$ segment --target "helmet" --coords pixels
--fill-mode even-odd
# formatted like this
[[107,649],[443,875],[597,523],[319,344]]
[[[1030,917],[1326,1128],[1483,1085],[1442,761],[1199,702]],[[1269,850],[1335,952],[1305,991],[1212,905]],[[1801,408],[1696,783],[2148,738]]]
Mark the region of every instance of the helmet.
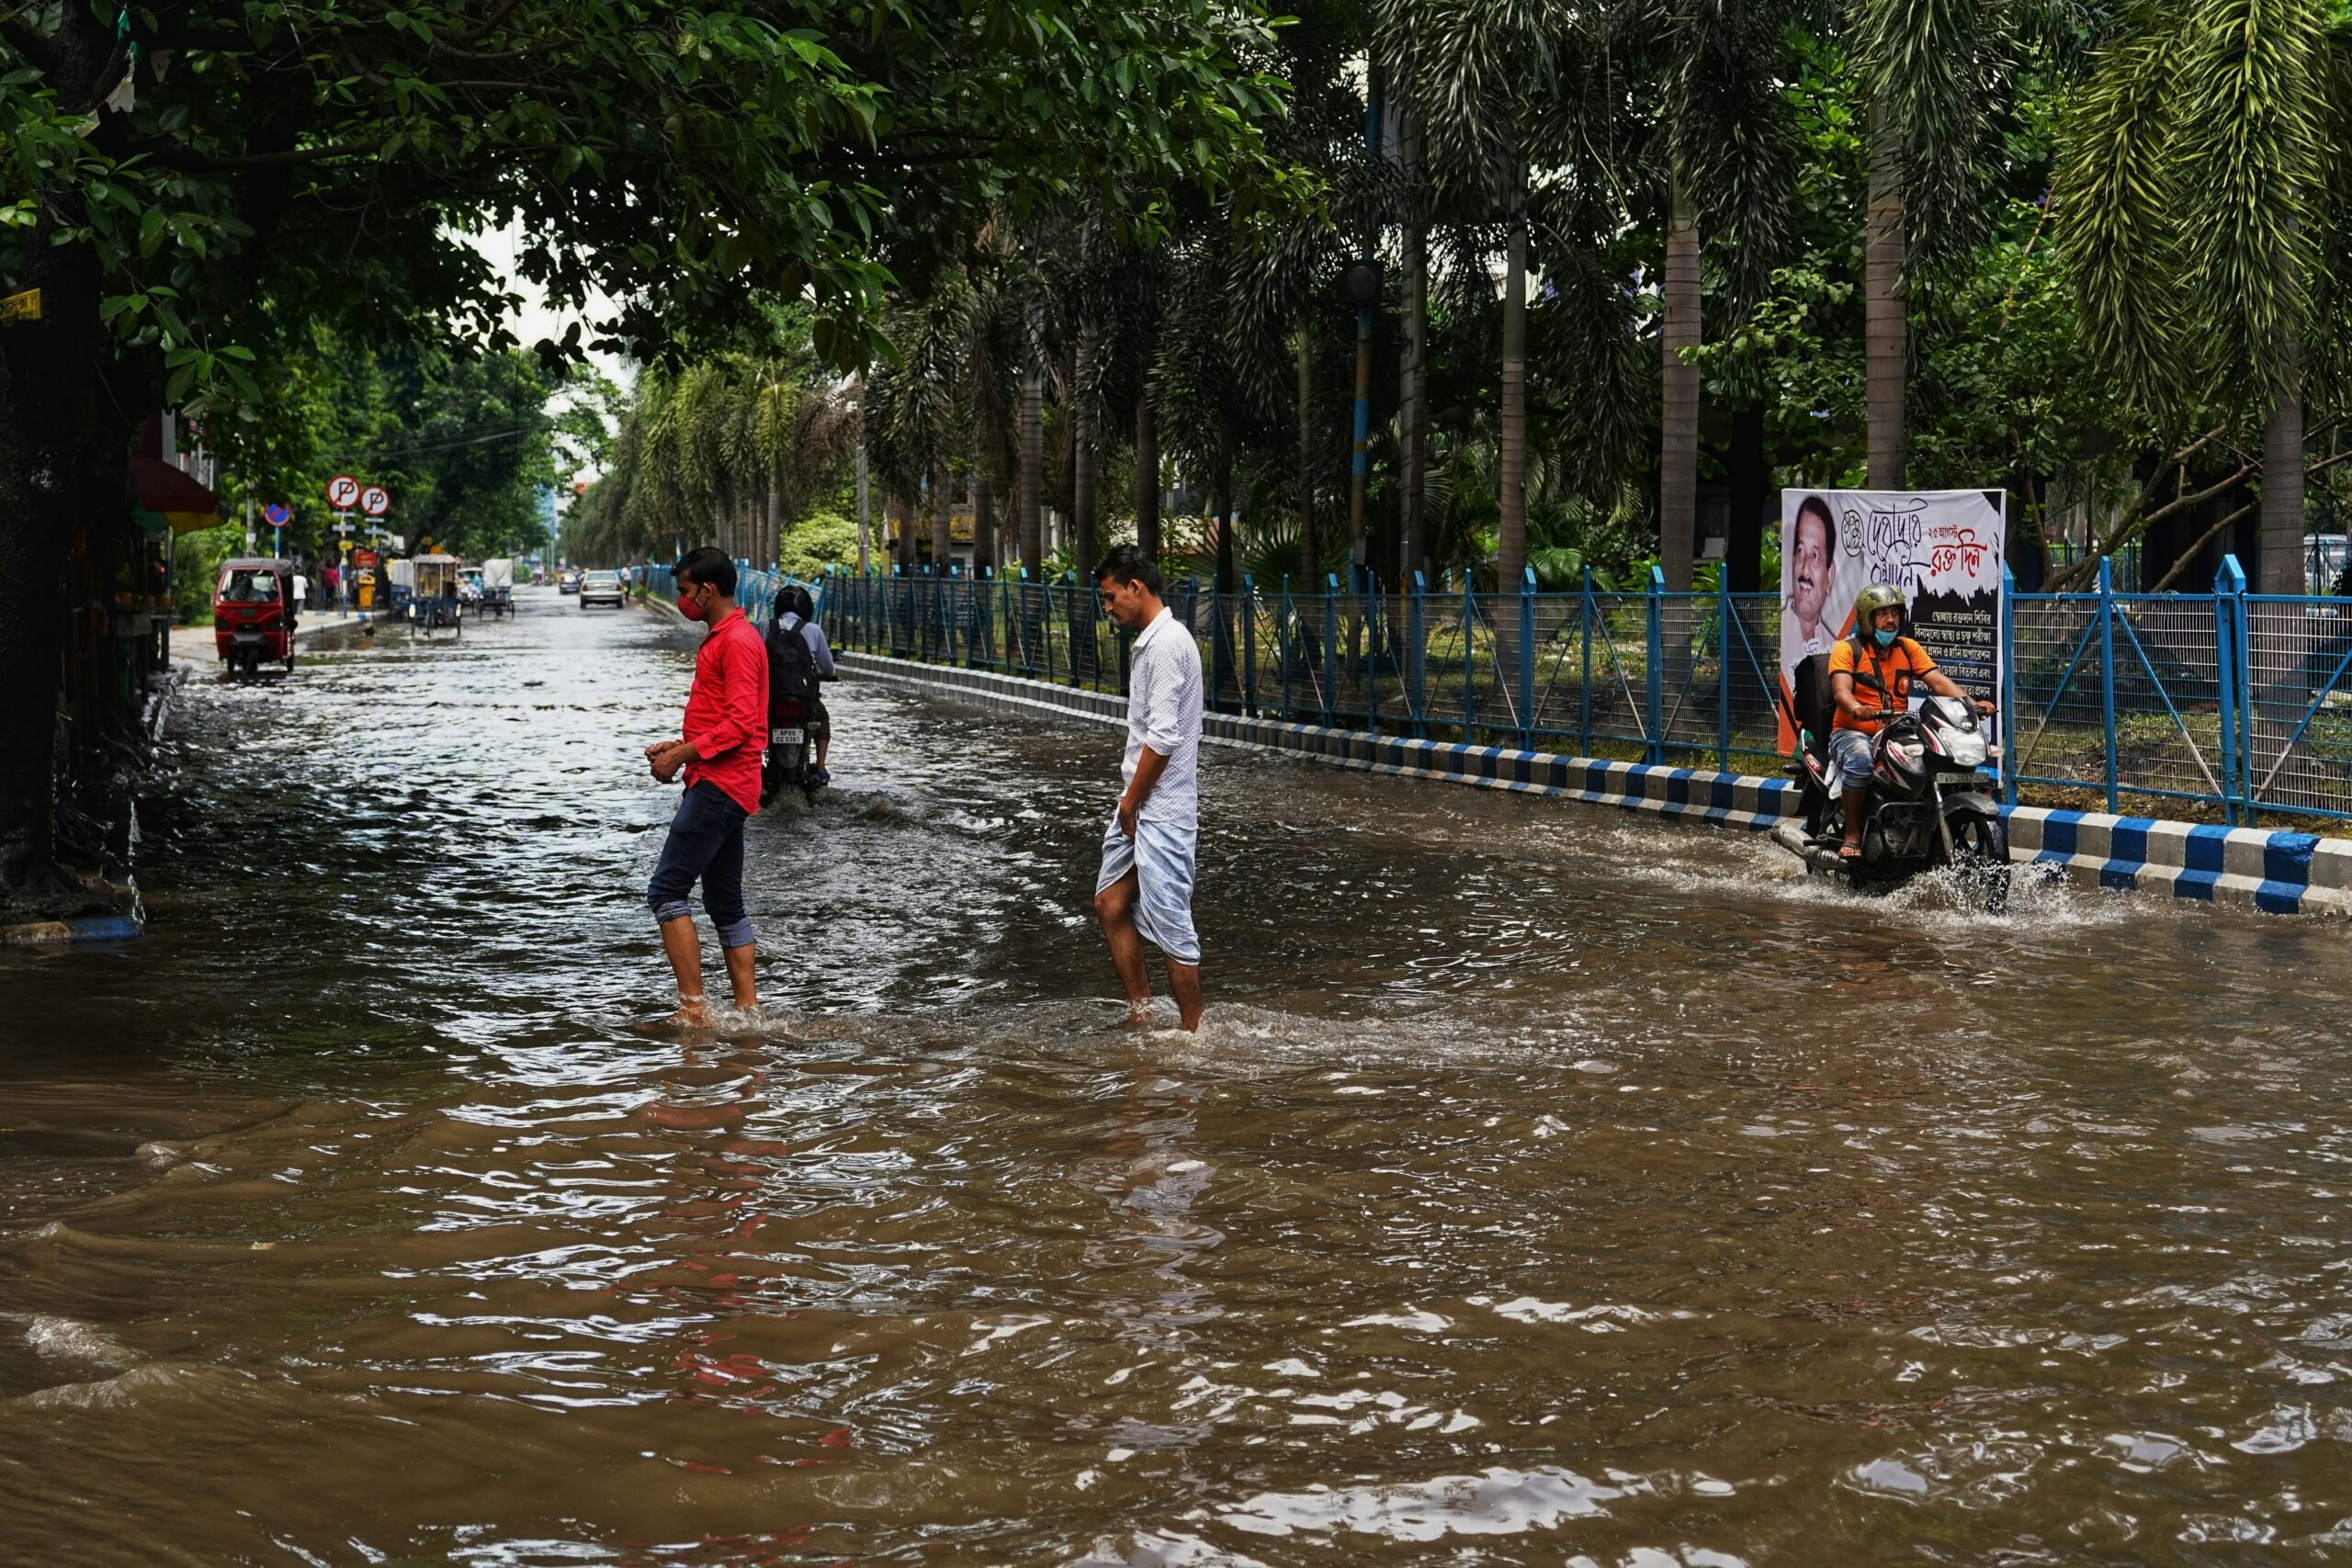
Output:
[[1854,615],[1858,627],[1867,628],[1877,611],[1891,608],[1900,611],[1905,607],[1905,599],[1901,590],[1891,584],[1880,582],[1869,585],[1858,595],[1854,604]]

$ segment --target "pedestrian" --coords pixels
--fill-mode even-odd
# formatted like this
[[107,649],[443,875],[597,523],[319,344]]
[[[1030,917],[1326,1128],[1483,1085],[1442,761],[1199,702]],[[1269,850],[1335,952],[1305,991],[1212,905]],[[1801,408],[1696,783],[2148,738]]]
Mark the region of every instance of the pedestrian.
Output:
[[1133,545],[1111,549],[1094,577],[1110,617],[1135,635],[1129,663],[1128,730],[1122,768],[1125,787],[1103,836],[1095,908],[1136,1023],[1148,1018],[1150,991],[1142,942],[1147,939],[1161,949],[1182,1029],[1197,1031],[1203,1011],[1199,942],[1191,914],[1198,838],[1198,750],[1204,692],[1198,649],[1188,627],[1179,625],[1161,600],[1161,581],[1153,559]]
[[713,1019],[704,996],[699,943],[686,898],[697,879],[724,956],[734,1004],[740,1010],[756,1007],[754,932],[742,897],[743,823],[758,807],[768,705],[767,660],[763,641],[735,603],[736,568],[716,547],[699,547],[682,557],[675,569],[676,601],[682,615],[707,625],[683,721],[684,738],[650,744],[644,752],[653,777],[666,785],[684,771],[685,786],[647,895],[675,977],[680,1005],[670,1023],[707,1028]]

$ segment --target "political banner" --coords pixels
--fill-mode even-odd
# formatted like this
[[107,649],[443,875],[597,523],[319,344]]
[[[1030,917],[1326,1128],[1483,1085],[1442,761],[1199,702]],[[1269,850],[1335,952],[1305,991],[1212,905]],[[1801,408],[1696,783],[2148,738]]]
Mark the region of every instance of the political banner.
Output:
[[1827,652],[1853,629],[1852,604],[1864,586],[1891,582],[1905,594],[1907,633],[1918,641],[1940,669],[1972,696],[1998,702],[2001,681],[2001,578],[2005,547],[2006,492],[2001,491],[1900,491],[1798,490],[1784,490],[1781,531],[1781,750],[1792,751],[1796,734],[1790,716],[1802,686],[1799,669],[1809,656],[1820,655],[1824,693]]

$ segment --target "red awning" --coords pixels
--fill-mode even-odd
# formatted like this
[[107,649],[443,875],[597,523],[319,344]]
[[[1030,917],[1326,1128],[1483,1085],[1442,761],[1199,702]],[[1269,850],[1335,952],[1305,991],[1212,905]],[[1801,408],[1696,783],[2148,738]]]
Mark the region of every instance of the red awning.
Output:
[[155,457],[135,453],[130,462],[137,491],[139,511],[155,521],[150,525],[167,525],[175,536],[215,526],[226,519],[225,511],[212,491],[175,466]]

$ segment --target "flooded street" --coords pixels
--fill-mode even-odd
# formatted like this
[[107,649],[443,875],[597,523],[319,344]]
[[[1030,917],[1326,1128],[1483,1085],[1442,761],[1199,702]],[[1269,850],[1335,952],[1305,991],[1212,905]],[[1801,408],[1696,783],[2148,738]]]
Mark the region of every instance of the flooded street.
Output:
[[283,684],[189,683],[141,821],[150,934],[122,948],[0,954],[0,1562],[50,1564],[1452,1564],[2279,1563],[2352,1560],[2352,975],[2345,925],[2028,888],[2004,920],[1957,913],[1931,889],[1862,907],[1804,883],[1762,839],[1209,749],[1201,884],[1210,1028],[1132,1033],[1088,910],[1098,837],[1116,789],[1116,731],[995,715],[853,681],[833,689],[836,788],[811,812],[753,820],[748,881],[767,1006],[711,1040],[633,1033],[670,998],[643,888],[676,796],[646,778],[639,749],[675,730],[695,637],[655,611],[590,611],[533,589],[514,619],[434,645],[330,634]]

